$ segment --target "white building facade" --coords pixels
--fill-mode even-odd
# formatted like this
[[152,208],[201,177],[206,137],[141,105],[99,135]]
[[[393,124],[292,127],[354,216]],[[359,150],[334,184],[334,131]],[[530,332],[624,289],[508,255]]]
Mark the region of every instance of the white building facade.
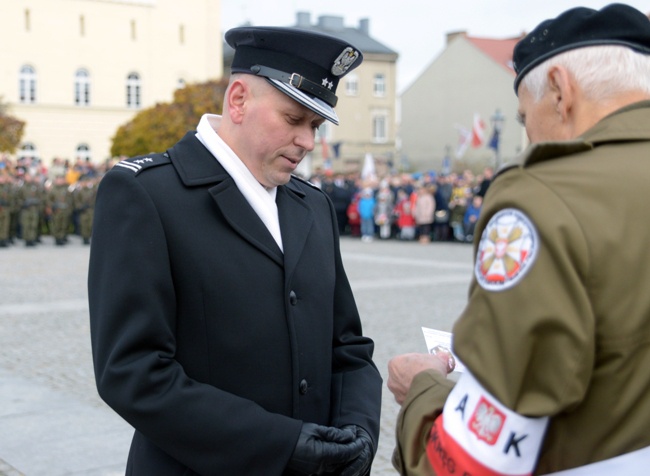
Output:
[[73,160],[80,158],[98,162],[110,157],[111,140],[118,127],[129,120],[141,109],[172,100],[174,90],[185,84],[219,78],[222,74],[222,46],[220,26],[220,0],[46,0],[12,0],[0,2],[0,16],[3,20],[0,37],[0,101],[9,105],[8,113],[26,122],[22,145],[16,155],[37,157],[47,164],[55,157]]

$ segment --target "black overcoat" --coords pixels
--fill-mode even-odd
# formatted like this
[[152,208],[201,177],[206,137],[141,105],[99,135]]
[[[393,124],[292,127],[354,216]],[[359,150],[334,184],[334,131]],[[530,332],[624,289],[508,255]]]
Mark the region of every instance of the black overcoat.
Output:
[[128,475],[282,475],[296,442],[303,421],[335,426],[355,424],[367,429],[377,446],[382,380],[372,360],[373,341],[363,336],[358,312],[341,260],[334,209],[324,192],[296,178],[276,191],[284,254],[223,167],[191,132],[165,153],[125,160],[111,169],[99,184],[89,267],[89,294],[92,348],[99,395],[136,430],[129,455]]

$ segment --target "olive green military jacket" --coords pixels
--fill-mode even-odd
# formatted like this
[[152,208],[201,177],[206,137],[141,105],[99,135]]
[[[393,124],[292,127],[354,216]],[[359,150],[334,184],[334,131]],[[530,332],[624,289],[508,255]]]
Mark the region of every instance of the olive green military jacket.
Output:
[[[650,200],[650,100],[626,107],[602,120],[576,141],[532,145],[524,156],[523,164],[499,173],[489,189],[477,227],[475,271],[466,308],[454,327],[454,350],[476,380],[504,406],[522,416],[548,420],[533,474],[543,474],[581,466],[650,446],[650,265],[650,229],[646,210]],[[434,474],[425,451],[433,425],[454,385],[429,371],[417,375],[399,417],[394,464],[402,474]]]
[[97,191],[97,187],[93,185],[89,186],[81,186],[75,189],[73,196],[73,200],[74,208],[82,211],[94,208],[96,197]]
[[0,186],[0,210],[12,211],[15,207],[16,197],[16,191],[14,185],[11,183],[2,183]]
[[54,185],[47,191],[46,198],[46,205],[55,211],[65,211],[69,212],[73,204],[73,196],[67,184],[60,185]]
[[45,203],[45,191],[42,185],[36,182],[26,182],[19,186],[16,193],[17,198],[16,201],[19,209],[23,209],[38,208],[39,210],[43,208]]

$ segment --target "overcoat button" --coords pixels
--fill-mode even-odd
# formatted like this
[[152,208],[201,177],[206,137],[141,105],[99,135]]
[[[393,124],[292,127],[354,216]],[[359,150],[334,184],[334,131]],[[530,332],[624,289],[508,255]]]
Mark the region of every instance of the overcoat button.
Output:
[[299,387],[299,391],[301,395],[305,395],[307,393],[308,389],[308,384],[306,380],[304,379],[300,381]]
[[293,291],[291,291],[289,297],[289,301],[292,306],[294,306],[296,305],[298,300],[297,297],[296,293]]

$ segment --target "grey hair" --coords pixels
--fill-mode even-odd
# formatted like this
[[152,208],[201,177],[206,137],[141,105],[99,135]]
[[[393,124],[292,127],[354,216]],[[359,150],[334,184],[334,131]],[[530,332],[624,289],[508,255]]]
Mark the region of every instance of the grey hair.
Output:
[[553,66],[561,66],[567,69],[584,91],[587,98],[596,101],[608,99],[622,92],[636,91],[643,92],[650,95],[650,55],[638,53],[628,47],[608,45],[579,48],[562,53],[547,60],[532,70],[523,78],[522,83],[531,94],[536,102],[540,100],[548,83],[548,71]]

